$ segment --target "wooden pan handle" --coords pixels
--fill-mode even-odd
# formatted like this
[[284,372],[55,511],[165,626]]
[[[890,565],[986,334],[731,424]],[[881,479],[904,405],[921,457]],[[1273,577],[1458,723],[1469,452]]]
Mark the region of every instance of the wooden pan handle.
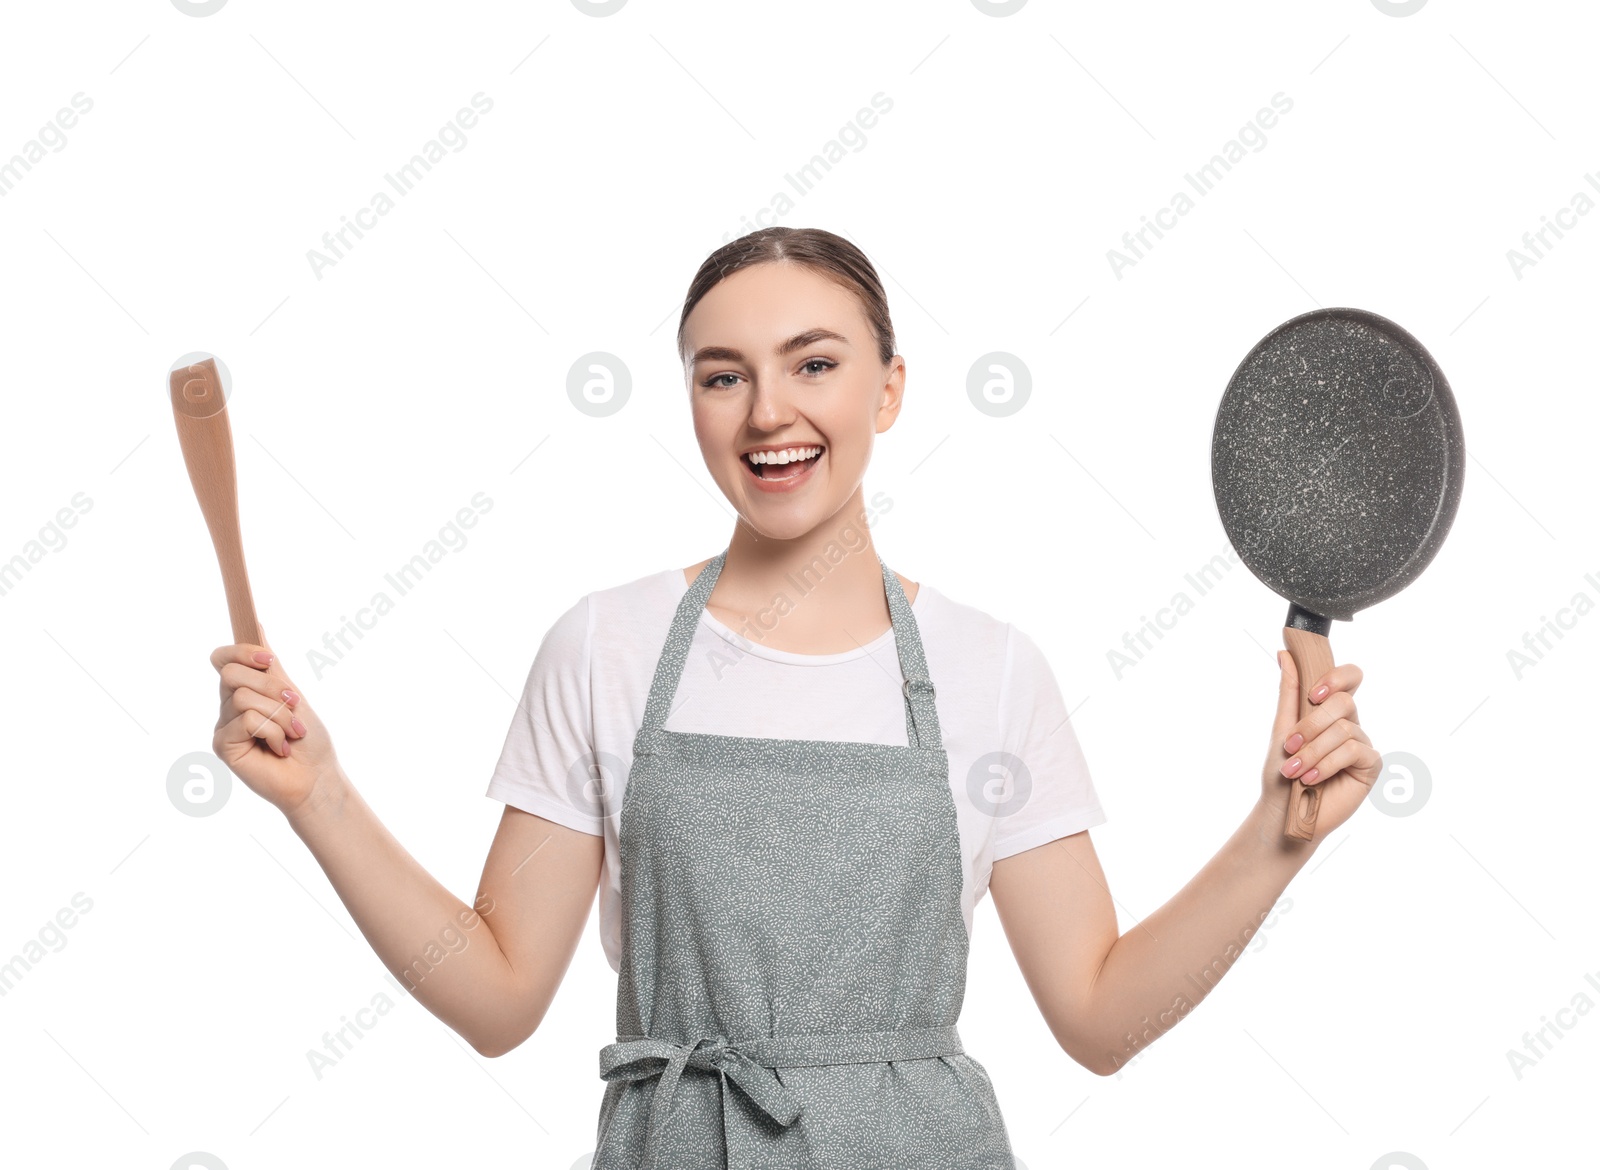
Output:
[[[1299,696],[1299,719],[1304,719],[1313,709],[1308,695],[1312,686],[1334,666],[1330,643],[1327,637],[1285,625],[1283,629],[1284,644],[1297,668]],[[1321,796],[1321,788],[1305,786],[1299,778],[1293,778],[1284,828],[1285,836],[1308,841],[1312,839]]]
[[170,372],[170,392],[178,434],[188,473],[212,540],[224,581],[234,643],[263,644],[244,561],[239,518],[233,445],[222,384],[214,358],[209,358]]

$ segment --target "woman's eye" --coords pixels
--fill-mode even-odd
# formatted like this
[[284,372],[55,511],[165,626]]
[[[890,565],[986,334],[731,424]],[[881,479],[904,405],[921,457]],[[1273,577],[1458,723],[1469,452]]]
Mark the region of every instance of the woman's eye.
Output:
[[[813,376],[819,376],[839,364],[829,359],[815,358],[804,362],[800,368],[803,373]],[[733,373],[724,373],[710,376],[702,384],[709,388],[730,388],[741,376]]]

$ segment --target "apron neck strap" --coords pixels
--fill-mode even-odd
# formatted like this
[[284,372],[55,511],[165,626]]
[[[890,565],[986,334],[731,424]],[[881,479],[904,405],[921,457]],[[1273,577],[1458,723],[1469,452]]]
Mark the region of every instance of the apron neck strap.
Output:
[[[901,688],[905,701],[908,745],[917,748],[941,749],[943,744],[935,703],[935,691],[929,676],[919,631],[912,609],[895,574],[879,559],[903,680]],[[691,584],[679,603],[657,665],[648,697],[641,734],[652,734],[663,726],[680,681],[699,618],[724,565],[727,549],[710,560]]]

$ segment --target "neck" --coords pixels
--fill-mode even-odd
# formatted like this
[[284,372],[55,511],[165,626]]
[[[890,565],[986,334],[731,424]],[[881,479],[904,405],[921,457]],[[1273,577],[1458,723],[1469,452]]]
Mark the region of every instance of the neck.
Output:
[[810,624],[822,611],[858,609],[864,605],[888,618],[882,572],[866,519],[860,486],[839,511],[804,535],[786,540],[760,536],[742,521],[737,523],[715,591],[722,607],[747,614],[763,610],[796,614],[796,625]]

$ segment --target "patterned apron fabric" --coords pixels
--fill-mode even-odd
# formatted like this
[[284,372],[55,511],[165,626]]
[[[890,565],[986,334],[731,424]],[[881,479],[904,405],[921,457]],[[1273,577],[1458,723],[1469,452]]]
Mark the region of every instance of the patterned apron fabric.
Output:
[[601,1049],[599,1070],[604,1080],[594,1170],[1015,1170],[1008,1137],[989,1076],[963,1049],[955,1026],[964,997],[968,944],[961,908],[963,865],[948,766],[917,624],[897,578],[880,560],[903,680],[909,746],[855,742],[749,738],[663,730],[703,608],[724,565],[726,550],[700,572],[678,607],[654,675],[619,817],[622,942],[615,1042]]

